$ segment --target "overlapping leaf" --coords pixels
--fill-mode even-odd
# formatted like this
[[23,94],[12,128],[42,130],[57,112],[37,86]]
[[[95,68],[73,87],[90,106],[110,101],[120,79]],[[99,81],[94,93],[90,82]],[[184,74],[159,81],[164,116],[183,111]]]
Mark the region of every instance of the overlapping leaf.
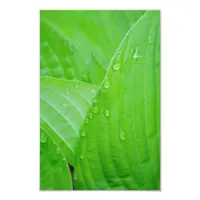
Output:
[[53,142],[51,138],[45,133],[45,130],[41,130],[40,135],[41,133],[40,140],[40,189],[43,190],[72,190],[72,179],[68,165],[66,160],[62,153]]
[[75,173],[75,189],[98,189],[102,190],[113,189],[155,190],[159,189],[160,173],[160,146],[159,142],[160,128],[159,116],[160,108],[159,102],[160,92],[159,88],[160,82],[160,54],[160,15],[159,11],[147,11],[140,19],[128,32],[116,52],[110,64],[108,72],[105,77],[100,90],[94,101],[88,116],[92,115],[89,122],[84,125],[81,131],[81,137],[79,146],[77,150]]
[[145,11],[94,11],[90,11],[41,11],[40,32],[40,68],[41,66],[40,72],[42,76],[48,76],[60,78],[81,80],[99,85],[102,81],[106,72],[110,60],[112,56],[124,35],[127,31]]
[[65,80],[47,77],[41,77],[40,82],[40,125],[43,130],[50,136],[63,152],[67,159],[69,163],[73,166],[74,164],[75,148],[77,140],[79,137],[79,128],[83,123],[87,112],[91,105],[91,101],[95,96],[97,91],[97,87],[93,85],[87,83],[76,81]]

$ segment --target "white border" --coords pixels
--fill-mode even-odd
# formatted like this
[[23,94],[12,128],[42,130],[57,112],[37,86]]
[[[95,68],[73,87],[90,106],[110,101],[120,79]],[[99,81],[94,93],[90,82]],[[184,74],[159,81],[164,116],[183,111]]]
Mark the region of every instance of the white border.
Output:
[[[200,35],[199,28],[199,13],[197,1],[174,0],[158,1],[143,0],[137,1],[110,1],[106,0],[96,1],[86,1],[80,0],[66,1],[52,1],[48,0],[38,1],[11,1],[2,1],[0,6],[1,10],[0,15],[1,22],[0,37],[0,72],[1,76],[0,81],[0,117],[0,129],[1,139],[0,150],[1,154],[0,161],[0,199],[19,199],[23,200],[28,199],[71,199],[79,198],[92,199],[113,198],[122,199],[128,196],[132,198],[153,200],[158,199],[177,199],[198,197],[200,174],[199,154],[200,134],[199,125],[200,99],[198,94],[200,90],[199,78],[200,74],[199,53],[199,41]],[[161,9],[162,39],[162,102],[162,180],[162,192],[135,192],[131,191],[111,192],[75,192],[39,192],[39,133],[38,135],[39,127],[39,9],[95,9]]]

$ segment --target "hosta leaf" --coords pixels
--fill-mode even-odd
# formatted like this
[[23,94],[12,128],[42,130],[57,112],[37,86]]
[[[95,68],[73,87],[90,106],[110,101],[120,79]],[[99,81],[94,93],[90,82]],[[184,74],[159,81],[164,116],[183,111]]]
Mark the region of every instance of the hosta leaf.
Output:
[[109,62],[115,50],[126,32],[137,20],[145,11],[85,11],[71,11],[41,11],[40,14],[41,18],[40,23],[40,50],[41,58],[40,65],[41,67],[40,72],[42,76],[49,76],[61,78],[82,80],[91,83],[100,84],[102,81],[106,72]]
[[79,127],[83,124],[86,114],[88,110],[91,105],[91,101],[94,97],[96,95],[97,87],[93,85],[83,82],[66,80],[47,77],[41,77],[40,80],[40,125],[54,141],[59,147],[67,158],[68,162],[73,166],[74,165],[75,147],[77,140],[79,137]]
[[45,133],[45,130],[41,130],[40,134],[40,189],[43,190],[72,190],[72,180],[69,168],[66,161],[65,157],[63,157],[62,153],[53,142],[51,138]]
[[111,61],[108,71],[97,96],[94,102],[90,112],[93,113],[93,117],[81,130],[83,134],[80,140],[79,148],[77,148],[77,157],[75,171],[75,189],[97,189],[104,190],[109,189],[116,190],[120,189],[149,190],[155,190],[159,189],[160,173],[160,146],[159,141],[160,128],[159,115],[160,109],[159,100],[160,92],[159,88],[160,66],[160,58],[159,54],[160,48],[160,11],[147,11],[139,20],[128,32],[119,47]]

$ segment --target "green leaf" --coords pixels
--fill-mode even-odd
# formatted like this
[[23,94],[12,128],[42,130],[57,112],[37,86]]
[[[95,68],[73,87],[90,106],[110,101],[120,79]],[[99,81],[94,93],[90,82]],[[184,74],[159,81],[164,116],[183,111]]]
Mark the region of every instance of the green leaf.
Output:
[[40,22],[40,75],[43,76],[47,76],[59,78],[65,78],[70,80],[74,79],[83,80],[87,79],[87,65],[81,56],[81,55],[78,50],[74,47],[74,45],[70,43],[68,38],[48,21],[42,18]]
[[79,11],[71,11],[41,11],[40,14],[41,18],[40,23],[40,55],[40,72],[42,76],[48,76],[60,78],[65,78],[70,80],[75,79],[80,80],[99,85],[103,79],[112,56],[118,46],[124,35],[128,30],[145,11]]
[[147,11],[139,20],[128,32],[119,47],[111,61],[108,71],[97,96],[94,102],[90,112],[93,113],[93,118],[86,124],[82,127],[81,132],[83,132],[77,151],[75,171],[75,189],[89,189],[94,190],[96,189],[105,190],[109,189],[114,190],[158,190],[160,182],[160,119],[159,117],[160,107],[159,103],[160,99],[160,69],[160,11]]
[[62,153],[53,142],[51,138],[47,135],[46,136],[45,130],[41,130],[40,135],[40,189],[43,190],[72,190],[72,180],[69,168],[67,164],[66,159],[62,154]]
[[41,77],[40,80],[40,125],[59,147],[67,158],[68,162],[73,166],[74,165],[75,149],[76,144],[79,137],[79,131],[80,127],[83,123],[92,100],[95,96],[98,88],[95,86],[87,83],[76,81],[59,79],[47,77]]

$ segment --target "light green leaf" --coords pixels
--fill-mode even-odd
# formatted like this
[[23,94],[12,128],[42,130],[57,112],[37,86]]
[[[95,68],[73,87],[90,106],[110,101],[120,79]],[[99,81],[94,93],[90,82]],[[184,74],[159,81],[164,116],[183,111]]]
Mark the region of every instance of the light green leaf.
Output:
[[40,14],[41,18],[40,23],[40,67],[40,72],[42,76],[49,76],[53,77],[80,80],[99,85],[102,82],[111,58],[122,39],[124,35],[128,30],[145,11],[79,11],[67,11],[41,11]]
[[160,126],[159,116],[160,108],[159,102],[160,100],[160,91],[159,87],[160,83],[160,54],[160,11],[147,11],[139,20],[128,32],[119,47],[111,61],[108,71],[97,96],[90,111],[93,115],[92,119],[81,128],[82,136],[77,151],[75,171],[75,189],[79,189],[122,190],[127,189],[132,190],[158,190],[160,186]]
[[43,190],[72,190],[72,179],[69,168],[67,164],[66,159],[62,154],[62,153],[53,142],[51,138],[47,135],[46,136],[45,130],[41,130],[40,133],[40,189]]
[[83,123],[92,100],[95,96],[98,88],[95,86],[87,83],[76,81],[59,79],[47,77],[41,77],[40,80],[40,125],[59,147],[67,158],[68,162],[73,166],[74,164],[75,148],[77,140],[79,137],[79,131],[80,127]]

